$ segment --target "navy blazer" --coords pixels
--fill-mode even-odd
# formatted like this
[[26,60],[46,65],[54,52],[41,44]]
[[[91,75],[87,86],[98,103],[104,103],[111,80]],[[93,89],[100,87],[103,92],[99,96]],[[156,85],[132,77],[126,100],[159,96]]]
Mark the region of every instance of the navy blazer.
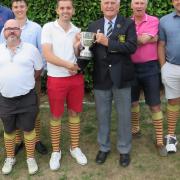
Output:
[[[134,77],[134,69],[133,64],[131,61],[130,55],[136,51],[137,45],[137,39],[134,21],[128,18],[123,17],[119,15],[117,15],[113,31],[109,39],[108,48],[98,43],[94,44],[91,49],[93,53],[93,58],[94,62],[93,73],[94,88],[104,90],[109,89],[113,86],[120,88],[130,86],[132,81]],[[88,31],[96,33],[98,29],[104,34],[104,17],[98,20],[91,23],[88,28]]]

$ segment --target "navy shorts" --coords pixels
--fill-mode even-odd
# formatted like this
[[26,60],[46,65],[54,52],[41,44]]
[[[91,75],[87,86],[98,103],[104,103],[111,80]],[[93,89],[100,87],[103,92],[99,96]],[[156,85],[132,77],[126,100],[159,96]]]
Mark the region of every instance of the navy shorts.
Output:
[[136,75],[134,84],[132,85],[132,89],[131,94],[132,102],[139,101],[141,90],[144,92],[145,101],[147,105],[152,106],[158,105],[161,103],[160,98],[160,80],[159,67],[158,62],[154,61],[149,61],[151,62],[140,64],[136,64],[135,67],[135,75]]
[[2,119],[5,132],[8,133],[10,133],[16,130],[17,129],[19,129],[23,131],[27,131],[28,132],[33,130],[35,126],[35,120],[38,110],[37,96],[35,91],[33,88],[28,94],[12,98],[7,98],[3,97],[0,93],[0,118]]

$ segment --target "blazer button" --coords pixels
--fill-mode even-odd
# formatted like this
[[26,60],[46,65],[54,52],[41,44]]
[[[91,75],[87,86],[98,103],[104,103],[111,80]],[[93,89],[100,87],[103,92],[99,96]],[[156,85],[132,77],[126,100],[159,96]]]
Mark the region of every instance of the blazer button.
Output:
[[111,65],[110,63],[109,67],[113,66]]

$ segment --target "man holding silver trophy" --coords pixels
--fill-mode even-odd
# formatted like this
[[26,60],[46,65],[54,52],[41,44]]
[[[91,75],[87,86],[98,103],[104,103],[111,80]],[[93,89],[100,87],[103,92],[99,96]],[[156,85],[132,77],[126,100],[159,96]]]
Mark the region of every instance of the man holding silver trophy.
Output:
[[137,40],[135,27],[134,22],[130,19],[118,15],[120,6],[120,0],[101,0],[101,10],[105,16],[97,21],[92,22],[89,26],[88,31],[96,33],[96,40],[91,49],[93,54],[94,64],[93,78],[94,84],[94,91],[97,115],[98,123],[98,141],[100,148],[96,157],[96,163],[101,164],[105,162],[107,157],[110,152],[110,124],[111,118],[112,100],[114,99],[115,106],[117,113],[118,118],[117,125],[117,147],[120,157],[119,164],[124,167],[128,166],[130,162],[131,138],[132,140],[131,129],[131,86],[134,76],[133,65],[131,61],[130,55],[136,51],[137,45]]
[[80,129],[80,119],[79,114],[82,110],[82,104],[84,93],[84,80],[82,74],[77,74],[77,71],[80,70],[76,62],[76,58],[75,54],[79,52],[79,48],[80,42],[76,40],[80,31],[80,29],[75,26],[71,23],[71,19],[74,13],[73,3],[72,0],[58,0],[57,3],[56,11],[59,17],[56,21],[45,24],[42,30],[42,47],[44,56],[47,61],[47,71],[48,75],[47,84],[47,89],[50,107],[51,114],[50,125],[50,132],[53,152],[52,152],[49,164],[51,170],[57,170],[60,168],[61,152],[60,140],[61,132],[61,121],[64,111],[64,102],[66,102],[68,111],[70,136],[71,137],[70,152],[71,156],[76,160],[78,164],[84,165],[87,164],[87,160],[85,155],[84,155],[79,147]]

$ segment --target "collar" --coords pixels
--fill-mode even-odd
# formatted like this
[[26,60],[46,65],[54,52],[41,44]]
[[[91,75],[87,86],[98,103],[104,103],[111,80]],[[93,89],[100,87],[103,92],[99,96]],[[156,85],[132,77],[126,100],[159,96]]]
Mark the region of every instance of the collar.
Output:
[[[114,26],[117,16],[116,15],[111,21]],[[105,24],[109,24],[107,23],[111,20],[108,20],[105,16],[104,18]]]
[[178,15],[176,11],[173,11],[172,13],[173,17],[180,17],[180,15]]
[[[141,24],[143,22],[147,22],[148,20],[148,15],[145,13],[140,23],[138,24]],[[133,15],[131,19],[135,21],[135,16],[134,17]],[[137,22],[135,22],[135,23],[136,23]]]
[[21,27],[21,30],[25,29],[28,24],[29,24],[29,20],[27,18],[25,23],[24,26]]
[[[73,31],[77,32],[77,29],[80,33],[80,28],[77,28],[71,21],[70,23],[71,27],[67,33],[71,32],[75,32]],[[55,27],[59,28],[63,31],[65,30],[59,25],[58,20],[57,20],[53,22]]]
[[[16,46],[16,51],[15,49],[16,52],[20,50],[21,49],[22,49],[23,44],[22,40],[18,46]],[[5,43],[5,47],[9,50],[12,50],[7,47],[7,43]]]
[[26,27],[29,23],[29,19],[27,18],[25,23],[21,28],[21,30],[25,29]]

